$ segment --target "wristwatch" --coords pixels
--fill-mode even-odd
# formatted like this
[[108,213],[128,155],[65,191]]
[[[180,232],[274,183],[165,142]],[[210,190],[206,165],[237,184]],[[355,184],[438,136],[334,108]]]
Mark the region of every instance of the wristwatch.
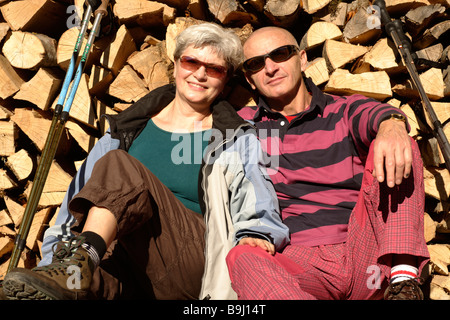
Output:
[[402,122],[406,123],[406,117],[403,115],[399,113],[395,113],[388,115],[384,116],[380,122],[380,123],[386,120],[390,120],[390,119],[398,121],[402,121]]
[[406,117],[403,115],[399,113],[394,113],[393,115],[392,113],[388,119],[389,119],[405,122],[406,124]]

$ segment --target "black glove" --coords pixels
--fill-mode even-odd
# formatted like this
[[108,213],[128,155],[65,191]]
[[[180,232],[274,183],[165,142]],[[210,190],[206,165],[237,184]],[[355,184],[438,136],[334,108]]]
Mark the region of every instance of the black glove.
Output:
[[86,0],[89,5],[91,6],[92,10],[93,11],[97,10],[100,5],[101,5],[102,1],[100,0]]

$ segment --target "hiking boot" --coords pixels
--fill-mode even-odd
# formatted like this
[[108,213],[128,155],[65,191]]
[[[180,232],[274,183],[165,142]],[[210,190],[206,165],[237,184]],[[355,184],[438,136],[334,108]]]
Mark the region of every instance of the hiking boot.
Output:
[[32,270],[21,268],[15,268],[8,272],[4,279],[3,286],[4,293],[8,299],[19,300],[67,300],[86,299],[88,295],[94,267],[90,257],[86,249],[81,246],[84,242],[84,237],[74,237],[67,243],[59,241],[56,245],[51,265],[33,268]]
[[424,296],[422,291],[419,286],[422,284],[422,280],[419,278],[407,280],[389,284],[389,285],[384,294],[384,300],[423,300]]

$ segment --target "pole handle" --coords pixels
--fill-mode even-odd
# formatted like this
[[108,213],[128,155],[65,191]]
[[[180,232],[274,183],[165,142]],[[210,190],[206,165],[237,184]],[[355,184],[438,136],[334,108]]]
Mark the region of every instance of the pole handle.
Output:
[[96,17],[98,14],[102,14],[102,16],[106,16],[108,12],[107,10],[109,2],[109,0],[102,0],[102,2],[100,6],[96,9],[94,13]]

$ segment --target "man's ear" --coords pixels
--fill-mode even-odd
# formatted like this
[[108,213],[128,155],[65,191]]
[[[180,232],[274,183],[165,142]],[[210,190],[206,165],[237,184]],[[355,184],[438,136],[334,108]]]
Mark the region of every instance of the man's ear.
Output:
[[244,72],[244,75],[247,81],[253,90],[256,90],[256,86],[255,85],[253,79],[252,79],[250,74],[246,72]]
[[308,63],[307,54],[305,50],[301,50],[299,53],[301,64],[301,70],[303,73],[306,69]]

